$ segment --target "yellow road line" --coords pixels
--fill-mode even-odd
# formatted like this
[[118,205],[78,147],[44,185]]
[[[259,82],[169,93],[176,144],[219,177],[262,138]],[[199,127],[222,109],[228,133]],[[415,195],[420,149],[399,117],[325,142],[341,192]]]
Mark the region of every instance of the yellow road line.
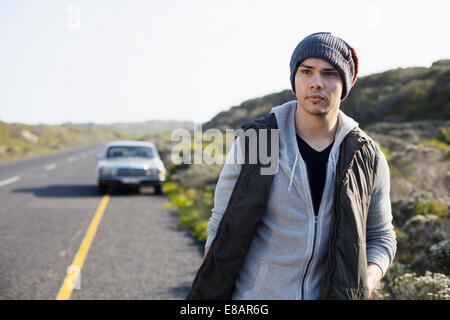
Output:
[[71,266],[68,269],[68,274],[67,274],[56,298],[58,300],[69,300],[73,289],[75,286],[85,259],[88,253],[90,247],[99,225],[105,210],[109,201],[109,194],[106,194],[102,199],[90,224],[82,242],[74,259]]

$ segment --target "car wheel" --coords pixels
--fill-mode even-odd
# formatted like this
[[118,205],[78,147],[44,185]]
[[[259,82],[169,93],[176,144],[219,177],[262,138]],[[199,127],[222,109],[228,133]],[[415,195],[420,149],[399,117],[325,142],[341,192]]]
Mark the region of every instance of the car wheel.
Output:
[[155,186],[154,187],[154,193],[158,195],[162,194],[162,187],[161,185],[157,185]]
[[107,187],[104,185],[99,183],[97,186],[97,193],[100,195],[105,195],[107,191]]

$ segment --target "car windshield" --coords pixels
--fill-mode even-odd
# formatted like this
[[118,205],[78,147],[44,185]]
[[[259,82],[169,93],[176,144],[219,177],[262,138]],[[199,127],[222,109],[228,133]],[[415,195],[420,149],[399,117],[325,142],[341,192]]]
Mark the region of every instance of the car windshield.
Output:
[[108,148],[106,156],[107,158],[128,157],[136,157],[151,158],[155,157],[153,149],[149,147],[127,146],[114,146]]

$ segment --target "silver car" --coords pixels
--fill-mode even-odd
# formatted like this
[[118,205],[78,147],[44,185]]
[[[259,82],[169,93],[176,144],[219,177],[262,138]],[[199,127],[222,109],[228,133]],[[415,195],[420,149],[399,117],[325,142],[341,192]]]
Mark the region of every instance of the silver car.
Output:
[[138,141],[115,141],[107,144],[104,153],[97,156],[98,160],[96,171],[98,183],[98,193],[103,194],[107,191],[108,187],[119,186],[135,187],[146,186],[153,186],[156,194],[162,194],[162,184],[165,179],[166,170],[157,150],[154,144],[150,142]]

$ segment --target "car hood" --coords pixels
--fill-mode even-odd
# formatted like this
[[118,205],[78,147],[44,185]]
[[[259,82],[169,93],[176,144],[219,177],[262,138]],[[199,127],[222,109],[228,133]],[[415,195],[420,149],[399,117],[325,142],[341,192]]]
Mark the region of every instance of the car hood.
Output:
[[98,162],[98,166],[117,167],[123,167],[142,168],[146,169],[151,168],[160,168],[161,162],[156,158],[113,158],[109,159],[103,159]]

